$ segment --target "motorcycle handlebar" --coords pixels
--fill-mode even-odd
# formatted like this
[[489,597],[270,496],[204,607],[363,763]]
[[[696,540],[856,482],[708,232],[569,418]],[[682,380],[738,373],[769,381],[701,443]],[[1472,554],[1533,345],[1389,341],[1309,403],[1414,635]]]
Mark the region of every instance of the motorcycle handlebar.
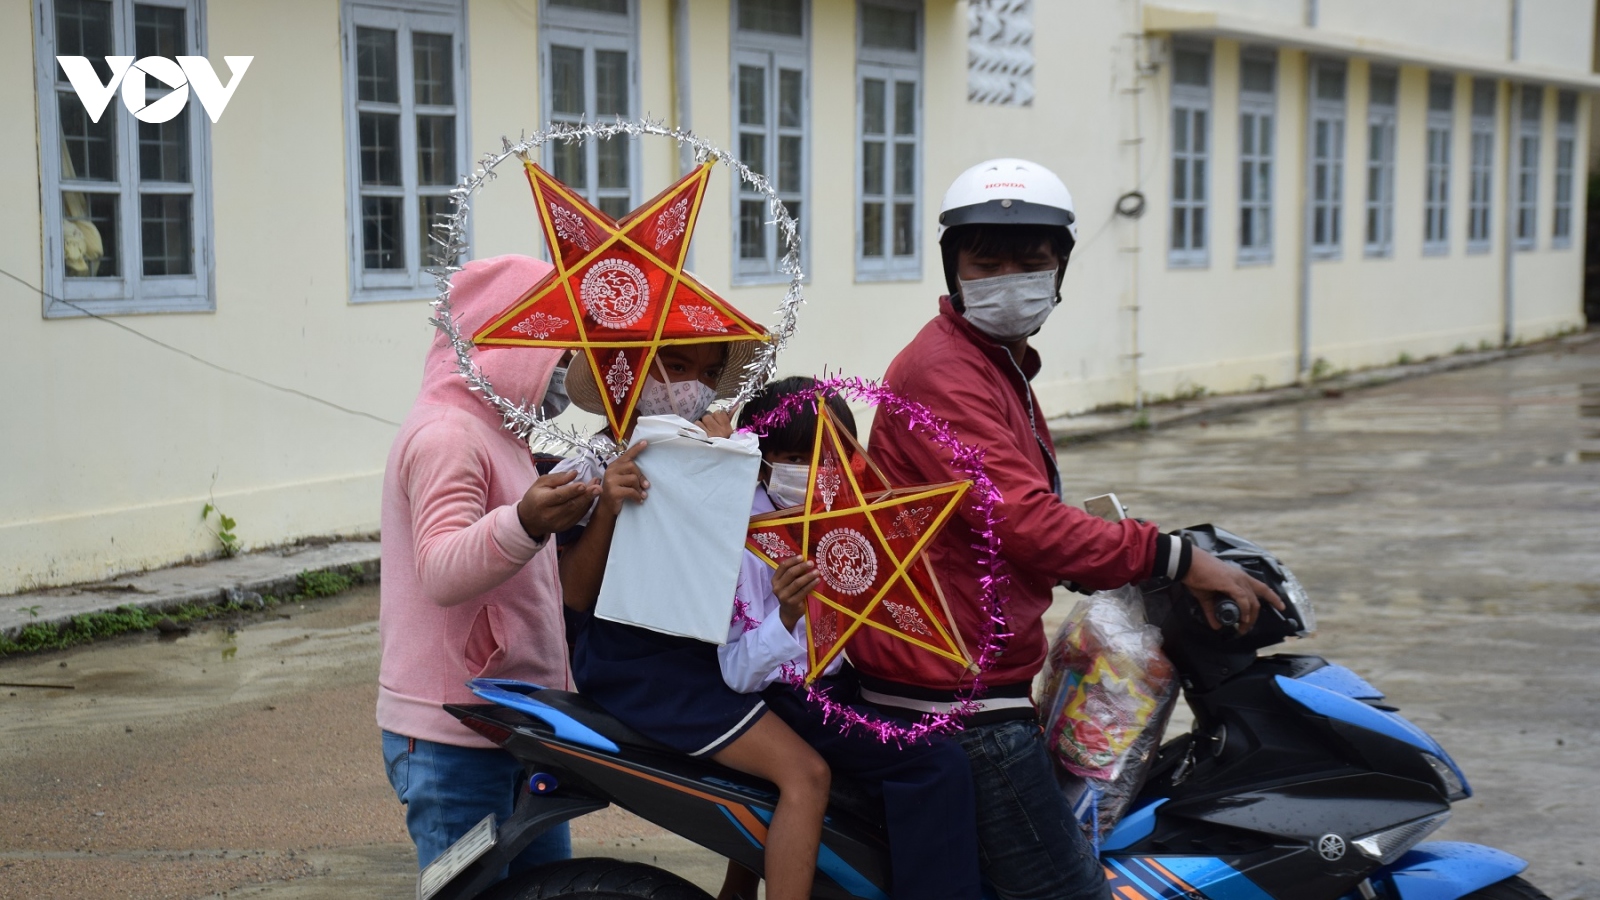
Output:
[[1239,624],[1241,617],[1241,612],[1237,603],[1231,599],[1224,599],[1217,603],[1214,612],[1218,623],[1224,627],[1235,627]]

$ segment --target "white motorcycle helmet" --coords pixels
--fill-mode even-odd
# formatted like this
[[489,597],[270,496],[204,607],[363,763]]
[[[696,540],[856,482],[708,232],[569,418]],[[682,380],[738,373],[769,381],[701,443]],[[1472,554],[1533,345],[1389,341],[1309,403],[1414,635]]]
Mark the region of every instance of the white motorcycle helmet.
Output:
[[1077,236],[1076,217],[1071,195],[1059,177],[1040,164],[1013,158],[998,158],[979,163],[959,175],[947,190],[940,209],[938,236],[941,247],[947,287],[953,298],[960,293],[956,273],[956,242],[950,238],[969,226],[986,225],[1028,225],[1060,230],[1061,264],[1058,274],[1058,286]]

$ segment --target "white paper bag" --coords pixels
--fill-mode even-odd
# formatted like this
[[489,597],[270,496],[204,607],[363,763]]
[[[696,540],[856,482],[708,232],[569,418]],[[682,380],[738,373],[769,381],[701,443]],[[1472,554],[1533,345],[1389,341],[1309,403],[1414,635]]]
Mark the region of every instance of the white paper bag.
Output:
[[645,503],[626,502],[616,524],[602,586],[594,612],[597,617],[721,645],[727,640],[760,459],[758,439],[751,433],[736,434],[730,439],[708,438],[700,428],[677,416],[641,416],[632,437],[650,443],[635,459],[650,485]]

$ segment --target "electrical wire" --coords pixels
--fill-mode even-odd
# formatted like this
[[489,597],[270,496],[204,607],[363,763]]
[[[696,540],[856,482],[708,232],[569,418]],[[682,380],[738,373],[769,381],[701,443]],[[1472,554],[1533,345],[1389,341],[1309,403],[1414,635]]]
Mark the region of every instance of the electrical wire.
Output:
[[61,303],[90,318],[103,322],[168,351],[219,372],[240,378],[266,388],[283,393],[292,395],[341,412],[398,428],[402,424],[362,410],[351,408],[297,389],[274,383],[252,375],[229,368],[167,343],[114,319],[97,314],[69,300],[51,294],[4,268],[0,268],[0,274],[45,298]]

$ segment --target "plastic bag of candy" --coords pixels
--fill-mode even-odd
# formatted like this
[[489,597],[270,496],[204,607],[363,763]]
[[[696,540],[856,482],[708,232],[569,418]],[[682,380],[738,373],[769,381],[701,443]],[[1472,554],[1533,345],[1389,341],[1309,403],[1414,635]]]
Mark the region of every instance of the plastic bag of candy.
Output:
[[1149,766],[1159,749],[1162,734],[1173,710],[1178,692],[1175,682],[1159,705],[1155,714],[1125,755],[1120,772],[1111,780],[1083,778],[1070,773],[1060,766],[1056,767],[1057,780],[1083,831],[1098,853],[1099,842],[1111,832],[1145,784]]
[[1112,591],[1099,592],[1081,601],[1058,632],[1046,659],[1039,709],[1048,745],[1064,768],[1076,776],[1103,782],[1115,782],[1137,741],[1155,721],[1176,690],[1175,671],[1160,649],[1160,631],[1144,619],[1142,594],[1131,586]]

